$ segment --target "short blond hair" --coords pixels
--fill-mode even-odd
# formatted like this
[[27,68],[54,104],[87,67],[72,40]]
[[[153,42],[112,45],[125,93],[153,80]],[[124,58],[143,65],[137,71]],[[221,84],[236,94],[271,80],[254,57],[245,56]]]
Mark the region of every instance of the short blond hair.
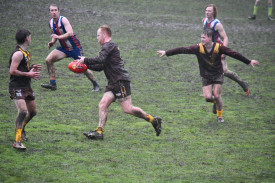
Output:
[[107,25],[103,25],[98,28],[101,29],[101,31],[105,32],[110,38],[112,36],[112,32],[110,27]]

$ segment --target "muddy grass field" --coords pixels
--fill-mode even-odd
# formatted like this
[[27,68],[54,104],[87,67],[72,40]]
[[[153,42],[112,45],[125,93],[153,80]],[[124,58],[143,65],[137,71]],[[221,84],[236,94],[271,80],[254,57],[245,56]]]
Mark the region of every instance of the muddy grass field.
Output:
[[[103,141],[91,141],[82,136],[83,131],[96,129],[98,119],[98,104],[104,92],[93,93],[91,84],[84,75],[71,73],[66,66],[73,60],[67,58],[55,64],[56,68],[58,90],[50,91],[41,88],[40,84],[49,81],[45,59],[52,49],[48,49],[47,44],[50,40],[49,17],[48,9],[51,2],[44,0],[37,1],[31,0],[0,0],[0,33],[0,105],[0,182],[152,182],[275,182],[274,166],[275,138],[274,132],[275,90],[275,22],[267,21],[267,2],[260,1],[257,19],[253,22],[246,18],[252,13],[254,2],[249,0],[236,1],[216,0],[210,1],[174,0],[170,1],[162,0],[155,1],[135,0],[131,1],[121,0],[110,1],[104,0],[82,0],[54,1],[60,6],[61,14],[68,18],[83,47],[85,56],[90,57],[97,56],[100,49],[96,39],[97,28],[104,24],[110,25],[113,31],[112,39],[119,45],[122,56],[130,73],[133,104],[154,115],[163,117],[163,130],[161,135],[157,138],[151,125],[140,119],[124,114],[117,102],[111,105]],[[218,18],[223,24],[229,39],[229,47],[252,59],[260,61],[260,66],[253,69],[234,59],[227,57],[229,69],[235,72],[250,85],[251,93],[247,98],[238,84],[226,78],[223,87],[224,115],[225,123],[219,125],[212,113],[212,105],[208,103],[200,96],[202,92],[198,66],[195,55],[181,55],[160,59],[155,52],[161,49],[165,50],[181,46],[189,46],[200,42],[200,36],[204,14],[204,7],[210,3],[216,4],[219,10]],[[32,32],[32,43],[29,49],[32,55],[32,62],[43,65],[42,78],[31,83],[35,92],[38,110],[38,115],[25,127],[30,140],[23,144],[28,148],[23,153],[12,148],[14,137],[14,123],[17,113],[14,102],[9,99],[8,89],[9,75],[8,62],[10,55],[16,44],[14,39],[17,28],[26,28]],[[103,72],[96,72],[95,75],[103,90],[107,82]]]

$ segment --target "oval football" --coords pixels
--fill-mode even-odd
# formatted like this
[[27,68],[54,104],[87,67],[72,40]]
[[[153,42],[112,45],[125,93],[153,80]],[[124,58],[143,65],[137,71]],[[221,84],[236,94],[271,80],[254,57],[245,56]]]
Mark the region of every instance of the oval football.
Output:
[[69,64],[68,66],[69,70],[70,70],[75,73],[82,73],[86,71],[87,70],[87,66],[84,64],[79,64],[78,62],[74,61],[70,63]]

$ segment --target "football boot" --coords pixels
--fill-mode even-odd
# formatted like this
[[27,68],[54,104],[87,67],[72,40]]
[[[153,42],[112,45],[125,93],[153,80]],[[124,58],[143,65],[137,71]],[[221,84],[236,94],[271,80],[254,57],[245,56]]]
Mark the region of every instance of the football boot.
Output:
[[156,136],[159,136],[161,132],[161,125],[162,121],[161,123],[162,119],[161,117],[154,117],[154,122],[153,120],[152,124],[156,132]]
[[270,16],[269,15],[267,19],[270,21],[274,21],[275,19],[274,19]]
[[55,90],[57,89],[57,86],[53,84],[49,83],[45,83],[47,84],[41,84],[41,87],[48,89]]
[[98,85],[96,86],[91,90],[94,92],[99,92],[101,89]]
[[244,81],[241,82],[241,87],[242,87],[245,93],[243,94],[246,96],[248,96],[250,92],[248,82]]
[[17,141],[19,142],[15,142],[13,145],[13,148],[20,149],[25,150],[23,149],[27,149],[26,148],[21,141]]
[[101,134],[96,131],[92,131],[90,132],[83,132],[83,136],[84,135],[88,138],[94,140],[103,140],[103,133],[101,133]]
[[217,117],[217,121],[220,123],[223,123],[224,121],[225,120],[221,117]]
[[248,19],[253,20],[257,19],[256,18],[256,15],[252,15],[248,17]]

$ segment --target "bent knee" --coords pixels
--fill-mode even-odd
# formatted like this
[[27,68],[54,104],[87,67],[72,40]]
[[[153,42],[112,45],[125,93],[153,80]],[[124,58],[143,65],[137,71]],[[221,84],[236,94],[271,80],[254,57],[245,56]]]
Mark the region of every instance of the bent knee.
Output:
[[127,114],[132,114],[132,110],[128,108],[123,108],[123,112]]
[[106,104],[103,102],[101,102],[101,104],[100,102],[98,106],[100,110],[104,110],[107,109],[107,104]]
[[213,102],[213,100],[212,96],[210,97],[205,97],[205,101],[208,102]]
[[59,60],[57,56],[55,55],[50,55],[45,59],[46,63],[47,63],[51,64]]
[[231,74],[231,71],[226,67],[227,68],[223,68],[224,75]]
[[23,116],[25,117],[28,113],[28,111],[26,110],[20,110],[18,113],[18,115]]
[[45,63],[53,63],[54,62],[54,58],[52,57],[47,57],[45,61],[47,62]]
[[29,112],[30,117],[33,117],[37,115],[37,110],[34,110]]
[[214,99],[218,99],[222,96],[220,94],[214,94]]

